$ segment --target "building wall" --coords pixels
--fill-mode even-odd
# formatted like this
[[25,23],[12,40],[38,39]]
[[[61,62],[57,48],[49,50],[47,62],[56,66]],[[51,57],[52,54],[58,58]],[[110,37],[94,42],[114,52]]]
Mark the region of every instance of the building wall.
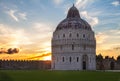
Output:
[[25,69],[29,70],[30,69],[50,69],[51,67],[51,62],[49,61],[31,61],[23,60],[25,61],[21,60],[0,60],[0,69],[15,69],[13,70],[18,69]]
[[96,63],[97,61],[96,66],[97,70],[120,70],[120,62],[114,59],[108,58],[109,59],[104,59],[100,61],[97,60]]
[[[70,29],[67,29],[56,31],[53,33],[52,44],[52,69],[59,70],[81,70],[83,69],[83,65],[82,61],[83,63],[82,57],[83,55],[87,55],[88,56],[88,60],[86,69],[91,70],[95,70],[96,68],[95,55],[96,49],[95,51],[96,47],[96,44],[94,36],[94,32],[93,31],[85,30],[79,29],[81,30],[72,29],[68,28]],[[79,61],[77,63],[77,59],[78,57]],[[71,57],[71,63],[69,60]],[[64,62],[63,60],[64,58]]]

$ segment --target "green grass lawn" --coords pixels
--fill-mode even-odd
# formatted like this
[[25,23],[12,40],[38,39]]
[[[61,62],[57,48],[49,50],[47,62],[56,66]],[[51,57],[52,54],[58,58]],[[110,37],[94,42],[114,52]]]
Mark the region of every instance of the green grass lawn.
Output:
[[0,73],[0,81],[120,81],[120,72],[110,72],[94,71],[48,71],[32,70],[27,70],[29,71],[25,70],[1,70]]

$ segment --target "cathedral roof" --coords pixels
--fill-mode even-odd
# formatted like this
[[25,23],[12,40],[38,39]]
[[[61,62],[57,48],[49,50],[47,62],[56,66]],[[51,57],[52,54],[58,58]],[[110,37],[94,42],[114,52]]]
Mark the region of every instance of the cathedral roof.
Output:
[[78,9],[73,5],[68,11],[67,17],[62,21],[59,23],[56,29],[56,30],[67,29],[65,28],[70,28],[75,29],[73,28],[78,29],[82,29],[91,30],[91,27],[85,20],[81,19]]

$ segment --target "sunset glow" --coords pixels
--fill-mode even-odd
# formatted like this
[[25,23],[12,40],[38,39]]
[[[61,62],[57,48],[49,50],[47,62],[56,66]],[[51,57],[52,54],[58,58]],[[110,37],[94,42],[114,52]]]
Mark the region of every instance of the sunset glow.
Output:
[[48,56],[44,57],[43,56],[43,60],[51,60],[51,55]]
[[7,52],[1,53],[0,54],[0,59],[4,60],[51,60],[51,41],[53,32],[61,20],[65,18],[68,10],[73,4],[73,2],[78,9],[79,9],[81,18],[86,20],[90,24],[92,28],[95,32],[96,42],[97,40],[96,50],[96,54],[101,54],[105,57],[107,55],[111,57],[113,56],[116,58],[119,54],[120,56],[120,22],[119,24],[120,18],[120,4],[119,0],[28,0],[30,1],[24,0],[1,0],[0,3],[0,49],[5,49],[6,51],[10,48],[18,48],[20,52],[16,53],[8,54]]

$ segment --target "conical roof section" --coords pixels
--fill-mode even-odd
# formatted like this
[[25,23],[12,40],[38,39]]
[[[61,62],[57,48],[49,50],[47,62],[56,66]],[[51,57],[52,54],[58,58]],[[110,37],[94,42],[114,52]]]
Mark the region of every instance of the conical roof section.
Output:
[[80,18],[80,15],[78,10],[74,5],[73,3],[73,5],[69,10],[67,16],[67,18]]

